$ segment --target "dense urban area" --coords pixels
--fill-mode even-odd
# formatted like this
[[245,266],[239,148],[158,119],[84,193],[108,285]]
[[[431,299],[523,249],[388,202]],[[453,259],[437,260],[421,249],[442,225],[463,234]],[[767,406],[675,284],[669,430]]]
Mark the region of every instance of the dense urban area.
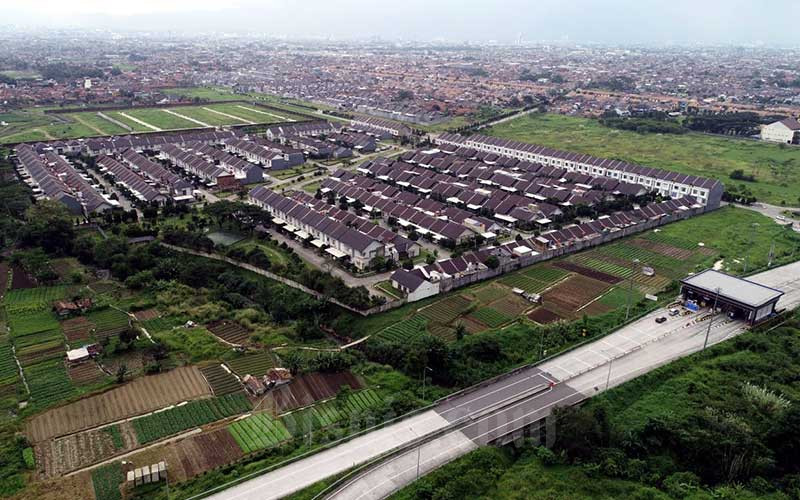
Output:
[[0,31],[0,496],[17,499],[358,498],[422,499],[511,498],[800,499],[800,494],[800,177],[800,49],[761,45],[652,47],[565,43],[465,43],[314,40],[116,32],[105,30]]

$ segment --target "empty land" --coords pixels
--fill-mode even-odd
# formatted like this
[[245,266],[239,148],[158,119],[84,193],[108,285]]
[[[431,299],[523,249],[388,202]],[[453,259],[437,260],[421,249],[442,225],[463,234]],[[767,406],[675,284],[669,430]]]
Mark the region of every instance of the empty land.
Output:
[[596,120],[552,114],[530,114],[498,125],[484,132],[494,136],[607,158],[611,158],[688,174],[716,178],[727,184],[743,184],[730,179],[730,172],[739,169],[755,176],[758,182],[745,182],[759,200],[775,204],[785,201],[790,206],[797,204],[800,190],[800,149],[750,140],[695,133],[677,134],[638,133],[605,127]]

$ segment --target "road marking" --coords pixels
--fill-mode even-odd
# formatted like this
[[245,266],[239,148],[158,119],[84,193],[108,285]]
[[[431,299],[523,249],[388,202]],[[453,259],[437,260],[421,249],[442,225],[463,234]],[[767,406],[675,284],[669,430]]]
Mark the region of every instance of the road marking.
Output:
[[215,128],[211,125],[187,116],[181,114],[168,109],[162,109],[162,111],[194,123],[207,128]]
[[139,124],[149,128],[155,131],[162,131],[163,129],[154,126],[146,122],[120,111],[119,110],[118,114]]

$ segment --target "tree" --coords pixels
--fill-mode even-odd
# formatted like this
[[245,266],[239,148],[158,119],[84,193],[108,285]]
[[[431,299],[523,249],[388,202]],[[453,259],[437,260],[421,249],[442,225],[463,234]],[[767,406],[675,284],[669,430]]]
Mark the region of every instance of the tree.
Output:
[[27,209],[25,215],[26,223],[20,230],[20,240],[23,245],[43,248],[47,253],[62,255],[71,249],[74,236],[74,230],[72,222],[72,216],[64,205],[58,202],[50,200],[41,200]]
[[463,339],[465,337],[466,333],[466,329],[465,325],[461,322],[459,322],[456,326],[455,331],[455,335],[457,340],[459,341]]
[[486,259],[485,264],[488,268],[493,270],[498,268],[500,264],[498,257],[494,255],[491,255]]
[[116,372],[116,383],[119,384],[123,383],[128,370],[127,366],[124,364],[120,364]]

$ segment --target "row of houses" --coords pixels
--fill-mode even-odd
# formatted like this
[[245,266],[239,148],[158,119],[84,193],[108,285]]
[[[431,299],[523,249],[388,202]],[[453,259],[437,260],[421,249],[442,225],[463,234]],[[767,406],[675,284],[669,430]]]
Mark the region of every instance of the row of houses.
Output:
[[135,171],[156,184],[163,192],[177,201],[183,201],[193,198],[193,188],[192,184],[178,175],[168,170],[158,163],[154,162],[145,156],[133,149],[127,149],[122,152],[120,159]]
[[344,224],[302,203],[272,191],[262,186],[258,186],[249,192],[249,201],[270,213],[274,224],[281,226],[286,231],[322,250],[337,260],[348,259],[358,270],[364,270],[369,268],[374,259],[386,256],[386,244]]
[[18,162],[18,172],[25,183],[31,187],[36,197],[50,199],[62,203],[74,214],[83,214],[83,207],[76,193],[48,168],[40,156],[28,145],[21,145],[16,148],[15,152]]
[[288,136],[306,137],[324,135],[331,133],[337,132],[338,128],[331,122],[324,120],[315,121],[277,124],[267,128],[264,135],[270,140],[275,141]]
[[160,150],[159,157],[168,161],[187,172],[198,177],[212,186],[217,186],[223,189],[236,187],[238,184],[233,174],[209,161],[200,153],[196,150],[188,148],[187,149],[171,144],[164,144]]
[[278,144],[257,140],[231,139],[224,142],[225,150],[241,156],[253,163],[258,163],[271,170],[282,170],[302,164],[305,160],[302,151],[291,148],[285,148]]
[[390,278],[392,285],[406,294],[409,302],[422,299],[452,288],[452,283],[447,283],[488,269],[487,262],[491,256],[497,259],[497,266],[502,269],[515,260],[521,260],[527,265],[547,256],[547,251],[552,255],[560,255],[581,249],[588,242],[606,237],[615,233],[626,234],[645,229],[647,223],[658,222],[673,214],[705,209],[704,205],[698,200],[691,197],[685,197],[651,204],[633,210],[616,212],[585,223],[569,225],[559,230],[548,231],[534,237],[517,240],[500,245],[489,246],[477,251],[468,252],[454,259],[443,259],[432,264],[418,265],[409,270],[401,269],[394,272]]
[[[474,230],[460,222],[455,222],[440,210],[446,208],[434,200],[423,199],[409,192],[359,176],[340,169],[320,185],[323,196],[332,193],[339,197],[344,196],[350,205],[357,200],[361,203],[363,210],[374,216],[386,219],[393,218],[405,230],[427,236],[432,240],[445,245],[457,245],[466,243],[475,238],[476,234],[487,233],[498,227],[480,220],[477,216],[473,219],[466,214],[461,217],[457,214],[453,214],[463,222],[470,223]],[[493,237],[494,235],[484,234],[484,237]]]
[[101,172],[110,174],[116,182],[124,186],[140,201],[146,203],[155,203],[160,205],[166,203],[167,197],[149,183],[143,176],[127,167],[112,157],[106,156],[100,156],[95,163],[99,166]]
[[[508,157],[520,160],[580,173],[595,177],[605,177],[643,186],[649,191],[654,191],[664,196],[675,198],[690,196],[712,208],[719,207],[725,187],[716,180],[638,165],[616,160],[600,158],[584,154],[567,152],[527,143],[476,134],[468,137],[447,133],[435,138],[435,144],[450,146],[452,152],[465,156],[479,152]],[[484,157],[484,161],[492,161],[492,157]]]
[[210,161],[232,174],[233,174],[238,183],[244,185],[264,182],[264,169],[260,166],[213,146],[205,144],[197,144],[189,147],[191,147]]
[[413,131],[407,126],[385,119],[373,117],[358,117],[351,120],[350,127],[357,131],[383,138],[393,138],[410,137]]
[[290,194],[291,198],[352,228],[362,232],[375,240],[382,241],[386,247],[386,257],[397,262],[408,258],[412,259],[420,255],[421,245],[395,232],[376,224],[370,220],[338,207],[327,203],[312,196],[302,191],[296,191]]

